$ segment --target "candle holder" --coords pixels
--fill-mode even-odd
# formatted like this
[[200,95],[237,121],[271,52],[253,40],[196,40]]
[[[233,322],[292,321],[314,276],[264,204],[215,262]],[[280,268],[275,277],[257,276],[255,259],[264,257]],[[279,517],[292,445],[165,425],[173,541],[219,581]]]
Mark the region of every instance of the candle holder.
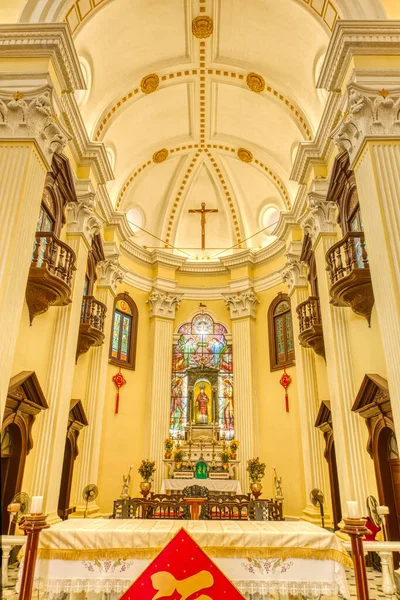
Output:
[[20,528],[27,533],[27,539],[23,570],[20,591],[19,600],[30,600],[32,597],[35,569],[39,537],[41,530],[51,527],[46,523],[46,515],[40,513],[38,514],[34,514],[26,515],[23,524],[20,524]]
[[354,567],[358,600],[369,600],[369,596],[367,576],[365,560],[363,548],[363,536],[371,534],[371,533],[366,526],[367,519],[361,518],[345,518],[344,521],[345,526],[340,530],[349,535],[351,542],[352,556]]

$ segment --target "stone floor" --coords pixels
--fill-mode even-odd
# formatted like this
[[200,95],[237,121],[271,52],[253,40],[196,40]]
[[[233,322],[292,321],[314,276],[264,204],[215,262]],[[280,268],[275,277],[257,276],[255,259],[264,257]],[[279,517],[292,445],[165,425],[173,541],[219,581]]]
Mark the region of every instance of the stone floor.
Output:
[[[378,572],[368,568],[368,577],[370,600],[376,600],[387,597],[382,592],[380,588],[381,578],[381,574]],[[347,572],[347,577],[351,599],[357,598],[354,576],[354,571],[349,569]],[[18,595],[13,588],[2,590],[1,598],[8,600],[18,600]],[[9,570],[9,581],[15,585],[17,577],[17,569],[12,566]],[[34,594],[32,600],[41,600],[38,596]]]

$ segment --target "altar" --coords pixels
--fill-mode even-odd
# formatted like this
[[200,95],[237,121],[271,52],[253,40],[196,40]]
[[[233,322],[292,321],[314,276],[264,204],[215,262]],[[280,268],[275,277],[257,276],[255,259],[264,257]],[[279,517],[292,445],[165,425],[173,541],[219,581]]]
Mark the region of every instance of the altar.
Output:
[[216,492],[222,494],[228,494],[241,495],[242,493],[241,485],[239,480],[221,479],[206,479],[198,480],[193,477],[192,478],[178,479],[164,479],[162,482],[161,493],[172,493],[182,491],[185,487],[197,484],[206,487],[211,492]]
[[81,594],[83,599],[88,592],[96,592],[98,598],[107,593],[116,598],[129,588],[142,572],[182,527],[186,530],[246,598],[268,599],[272,593],[277,596],[290,594],[318,598],[321,594],[349,598],[344,567],[353,565],[350,558],[335,535],[308,522],[208,521],[143,520],[77,519],[58,523],[41,533],[35,575],[34,589],[49,593],[50,600],[60,593]]

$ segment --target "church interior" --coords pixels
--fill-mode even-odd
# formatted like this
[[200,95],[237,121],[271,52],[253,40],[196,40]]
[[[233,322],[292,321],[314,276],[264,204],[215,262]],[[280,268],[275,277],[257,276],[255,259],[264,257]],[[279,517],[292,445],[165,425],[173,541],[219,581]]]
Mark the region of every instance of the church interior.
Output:
[[395,598],[400,589],[400,460],[397,442],[400,422],[400,1],[394,0],[0,0],[0,280],[2,591],[5,598],[167,598],[200,599],[289,597]]

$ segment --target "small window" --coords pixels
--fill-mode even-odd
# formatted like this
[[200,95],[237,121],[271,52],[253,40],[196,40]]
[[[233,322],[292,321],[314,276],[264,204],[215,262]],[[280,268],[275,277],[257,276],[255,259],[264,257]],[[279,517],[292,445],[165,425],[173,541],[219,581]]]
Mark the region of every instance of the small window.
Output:
[[291,310],[289,297],[285,294],[280,293],[271,304],[268,313],[269,340],[270,358],[270,365],[271,371],[280,369],[284,366],[293,366],[295,357],[294,354],[294,345]]
[[44,206],[42,204],[40,211],[37,223],[37,226],[36,231],[39,232],[49,232],[53,231],[54,225],[54,221]]
[[126,292],[117,296],[115,300],[114,307],[110,353],[110,362],[126,368],[134,370],[135,368],[137,333],[138,311],[135,303]]

